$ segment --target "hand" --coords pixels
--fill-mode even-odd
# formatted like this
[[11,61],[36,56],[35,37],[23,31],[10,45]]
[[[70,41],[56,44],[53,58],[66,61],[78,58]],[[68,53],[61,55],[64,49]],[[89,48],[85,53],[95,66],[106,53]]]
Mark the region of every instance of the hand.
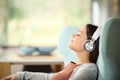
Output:
[[0,80],[19,80],[17,78],[17,74],[13,74],[11,75],[10,75]]

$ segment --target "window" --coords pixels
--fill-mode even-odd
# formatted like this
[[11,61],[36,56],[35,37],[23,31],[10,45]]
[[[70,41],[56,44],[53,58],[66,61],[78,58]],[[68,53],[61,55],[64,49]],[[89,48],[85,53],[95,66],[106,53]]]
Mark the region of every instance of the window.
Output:
[[100,12],[99,7],[98,1],[94,0],[93,0],[92,5],[92,10],[93,8],[92,12],[93,18],[93,23],[97,25],[99,24],[99,14],[100,16],[99,12],[100,14],[99,10]]
[[17,46],[20,45],[39,46],[46,46],[57,45],[59,34],[61,29],[66,26],[82,26],[83,24],[90,23],[91,21],[91,0],[9,0],[9,14],[8,31],[8,44],[11,45]]

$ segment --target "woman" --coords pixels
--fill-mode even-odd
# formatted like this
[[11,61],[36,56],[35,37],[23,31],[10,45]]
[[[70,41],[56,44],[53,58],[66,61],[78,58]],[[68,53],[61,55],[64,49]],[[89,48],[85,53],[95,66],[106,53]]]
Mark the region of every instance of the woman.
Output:
[[40,73],[24,72],[19,72],[15,74],[13,74],[1,80],[96,80],[97,76],[97,68],[95,64],[99,53],[98,51],[100,50],[98,50],[99,44],[99,38],[94,42],[96,47],[95,48],[92,52],[89,52],[84,49],[84,45],[85,41],[91,39],[93,35],[97,28],[97,26],[91,24],[87,24],[87,25],[81,28],[77,33],[72,36],[73,38],[69,44],[69,48],[70,48],[76,52],[78,59],[77,63],[71,62],[61,71],[57,73],[52,74]]

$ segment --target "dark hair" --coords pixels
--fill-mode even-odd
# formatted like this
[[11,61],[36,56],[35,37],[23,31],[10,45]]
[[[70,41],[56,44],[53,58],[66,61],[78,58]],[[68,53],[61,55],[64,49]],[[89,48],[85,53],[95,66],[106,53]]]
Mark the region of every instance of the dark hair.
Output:
[[[90,52],[89,59],[91,62],[96,63],[99,53],[99,38],[94,42],[95,44],[95,50],[92,52]],[[96,30],[98,26],[90,24],[87,24],[86,26],[87,34],[87,38],[89,41]]]

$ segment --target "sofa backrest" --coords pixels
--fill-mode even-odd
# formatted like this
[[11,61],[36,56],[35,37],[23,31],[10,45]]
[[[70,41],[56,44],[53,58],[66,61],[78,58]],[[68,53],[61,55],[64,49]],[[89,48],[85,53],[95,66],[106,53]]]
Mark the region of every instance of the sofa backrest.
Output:
[[115,18],[112,18],[108,19],[102,27],[103,27],[102,30],[100,40],[99,52],[100,52],[99,54],[97,63],[99,72],[98,76],[98,80],[120,80],[120,19]]

